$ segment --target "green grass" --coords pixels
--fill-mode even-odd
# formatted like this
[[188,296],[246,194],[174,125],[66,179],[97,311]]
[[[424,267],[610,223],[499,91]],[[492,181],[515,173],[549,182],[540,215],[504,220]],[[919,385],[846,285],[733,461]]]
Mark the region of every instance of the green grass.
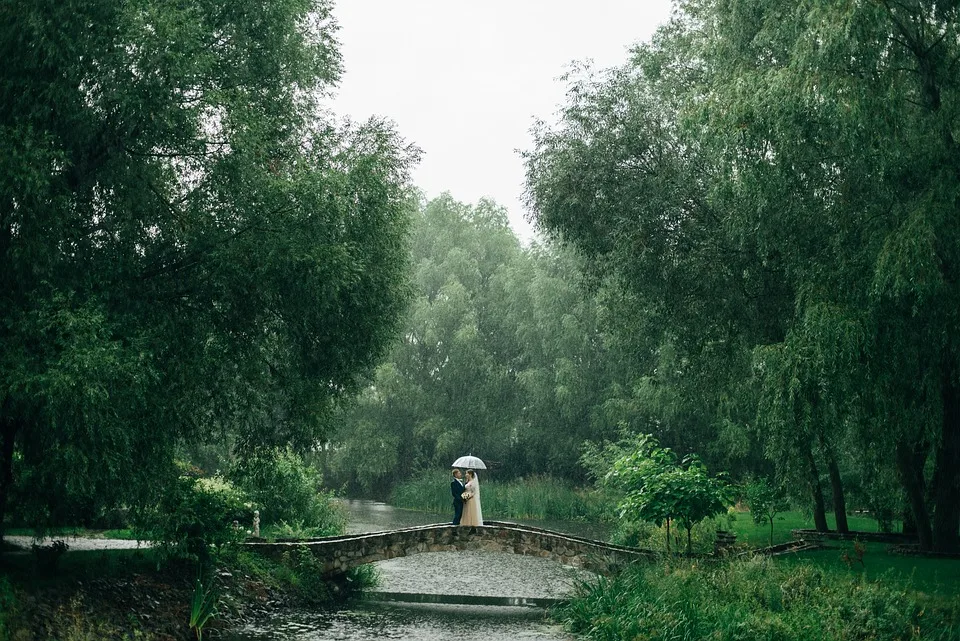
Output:
[[830,549],[816,550],[778,557],[778,562],[787,566],[811,563],[830,573],[847,576],[859,576],[868,581],[878,581],[923,595],[948,597],[960,594],[960,559],[948,559],[892,554],[887,551],[889,545],[881,543],[865,543],[866,552],[863,556],[863,564],[855,563],[850,566],[841,558],[845,551],[852,559],[853,542],[836,542]]
[[[769,545],[770,527],[767,523],[756,525],[749,512],[734,512],[732,521],[726,526],[736,533],[738,542],[754,547],[765,547]],[[791,531],[795,529],[814,529],[813,518],[799,511],[790,511],[778,515],[774,520],[773,545],[793,540]],[[856,531],[873,532],[879,532],[877,521],[871,517],[861,516],[848,516],[848,523],[850,530]],[[836,528],[835,517],[831,512],[827,517],[828,526],[832,530]]]
[[[507,518],[599,522],[606,506],[595,492],[575,488],[565,481],[546,476],[534,476],[503,482],[491,480],[481,471],[481,487],[484,520],[494,520]],[[447,514],[451,512],[450,474],[439,470],[425,473],[406,481],[395,488],[391,501],[394,506],[440,514]]]
[[[868,580],[879,580],[924,594],[947,595],[960,594],[960,560],[942,559],[894,554],[888,551],[890,544],[865,542],[866,552],[863,558],[863,568],[857,564],[851,569],[840,559],[844,551],[853,558],[853,543],[849,541],[833,541],[828,539],[824,542],[831,548],[778,557],[783,563],[794,564],[811,562],[829,572],[858,573]],[[769,544],[769,524],[755,525],[749,512],[737,512],[729,526],[737,535],[737,542],[750,547],[762,548]],[[774,545],[792,540],[791,531],[795,529],[814,529],[813,518],[798,511],[791,511],[778,516],[774,524]],[[848,516],[848,525],[852,531],[878,532],[877,520],[865,516]],[[835,518],[833,514],[828,514],[828,526],[835,530]]]
[[785,641],[828,641],[851,639],[879,641],[960,641],[960,606],[954,594],[934,599],[881,575],[877,581],[862,572],[826,569],[808,559],[794,559],[788,562],[762,557],[716,562],[674,560],[657,564],[635,564],[616,577],[582,585],[581,594],[554,613],[572,631],[591,639],[610,641],[625,639],[711,639],[715,641],[740,641],[762,639]]

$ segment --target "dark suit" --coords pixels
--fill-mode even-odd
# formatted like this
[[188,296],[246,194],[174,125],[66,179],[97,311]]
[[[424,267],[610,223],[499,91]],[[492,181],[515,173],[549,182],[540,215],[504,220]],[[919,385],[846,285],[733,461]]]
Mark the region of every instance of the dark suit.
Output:
[[458,479],[454,478],[451,482],[451,491],[453,498],[454,517],[452,523],[454,525],[459,525],[461,520],[464,502],[462,498],[462,494],[464,491],[464,487]]

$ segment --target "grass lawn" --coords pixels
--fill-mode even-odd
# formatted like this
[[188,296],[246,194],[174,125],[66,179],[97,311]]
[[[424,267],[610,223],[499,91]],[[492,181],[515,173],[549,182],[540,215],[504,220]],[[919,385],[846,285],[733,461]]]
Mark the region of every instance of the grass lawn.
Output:
[[[862,568],[858,562],[851,567],[841,558],[844,552],[854,558],[852,541],[825,541],[831,548],[778,557],[779,561],[789,564],[813,563],[828,571],[843,574],[858,574],[871,581],[879,579],[888,584],[895,584],[905,589],[938,598],[960,595],[960,560],[891,554],[887,551],[890,546],[884,543],[866,543]],[[752,547],[764,547],[769,545],[769,524],[755,525],[749,512],[737,512],[730,529],[737,534],[737,541]],[[810,529],[814,527],[812,517],[797,511],[790,511],[776,517],[774,524],[773,543],[777,544],[792,540],[791,529]],[[848,516],[848,525],[852,531],[879,532],[876,520],[865,516]],[[828,513],[828,524],[831,529],[835,529],[835,517]]]
[[898,555],[887,553],[888,544],[866,542],[862,568],[858,562],[850,566],[840,558],[845,550],[852,556],[853,543],[847,542],[834,542],[839,549],[829,549],[809,551],[777,558],[785,564],[813,563],[829,572],[847,575],[862,575],[867,581],[877,581],[925,596],[956,599],[960,592],[960,559],[948,559]]
[[[734,521],[728,526],[737,536],[737,541],[755,547],[765,547],[769,545],[770,527],[767,523],[756,525],[749,512],[735,512]],[[793,539],[791,531],[795,529],[814,529],[813,515],[808,516],[799,511],[791,511],[777,515],[774,521],[773,544],[783,543]],[[850,529],[855,531],[874,532],[879,532],[877,521],[871,517],[861,516],[848,516],[848,524]],[[827,515],[829,529],[836,529],[835,516],[831,513]]]

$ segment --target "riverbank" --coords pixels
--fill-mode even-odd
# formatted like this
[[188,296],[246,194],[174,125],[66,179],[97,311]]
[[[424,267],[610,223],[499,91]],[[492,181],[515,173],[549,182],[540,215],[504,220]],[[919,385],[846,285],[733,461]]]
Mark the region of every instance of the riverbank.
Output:
[[[43,641],[54,638],[63,641],[185,641],[197,639],[189,624],[197,574],[196,564],[177,560],[158,565],[160,559],[150,550],[103,549],[65,552],[57,562],[56,568],[44,567],[40,558],[30,553],[5,553],[0,562],[0,641]],[[273,562],[236,550],[223,551],[208,581],[217,597],[217,613],[203,629],[204,638],[220,639],[233,630],[265,618],[280,610],[334,603],[347,597],[358,587],[371,584],[367,573],[356,573],[341,584],[319,582],[307,557]]]

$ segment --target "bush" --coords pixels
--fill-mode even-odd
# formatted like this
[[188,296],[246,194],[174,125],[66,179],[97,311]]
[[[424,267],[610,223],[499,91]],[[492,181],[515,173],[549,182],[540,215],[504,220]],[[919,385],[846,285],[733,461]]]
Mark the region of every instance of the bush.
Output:
[[[623,519],[617,523],[616,527],[610,536],[610,542],[615,544],[660,551],[666,551],[666,525],[658,526],[645,522]],[[702,554],[712,553],[719,521],[715,519],[709,519],[695,525],[692,530],[692,552]],[[686,543],[686,532],[674,525],[670,531],[671,540],[670,549],[674,552],[682,552]]]
[[276,590],[293,599],[293,603],[316,605],[350,596],[358,590],[375,586],[379,580],[376,568],[372,565],[364,565],[350,570],[338,580],[326,580],[322,578],[322,567],[306,546],[299,546],[285,553],[278,560],[244,550],[240,545],[228,549],[221,559],[226,567],[235,575],[245,575],[271,589]]
[[316,532],[318,536],[341,534],[345,528],[345,515],[332,501],[332,493],[322,491],[322,477],[315,468],[306,464],[301,456],[288,448],[267,450],[244,459],[233,468],[231,475],[239,487],[243,488],[259,507],[263,526],[276,525],[282,522],[297,523]]
[[245,532],[234,527],[234,521],[251,522],[253,506],[244,492],[221,477],[199,478],[180,476],[176,482],[166,487],[160,501],[153,509],[147,510],[138,516],[136,528],[139,537],[145,540],[151,540],[158,544],[162,556],[203,560],[209,556],[210,546],[219,548],[228,543],[239,541]]
[[704,564],[693,562],[632,566],[613,579],[581,584],[579,595],[554,613],[573,631],[592,639],[676,638],[730,641],[773,639],[785,641],[829,641],[841,639],[958,641],[958,607],[919,607],[917,595],[877,582],[866,581],[859,577],[830,573],[810,564],[782,565],[764,556],[751,559]]
[[11,632],[11,620],[15,614],[17,601],[14,591],[6,576],[0,576],[0,640],[5,641],[10,638]]

